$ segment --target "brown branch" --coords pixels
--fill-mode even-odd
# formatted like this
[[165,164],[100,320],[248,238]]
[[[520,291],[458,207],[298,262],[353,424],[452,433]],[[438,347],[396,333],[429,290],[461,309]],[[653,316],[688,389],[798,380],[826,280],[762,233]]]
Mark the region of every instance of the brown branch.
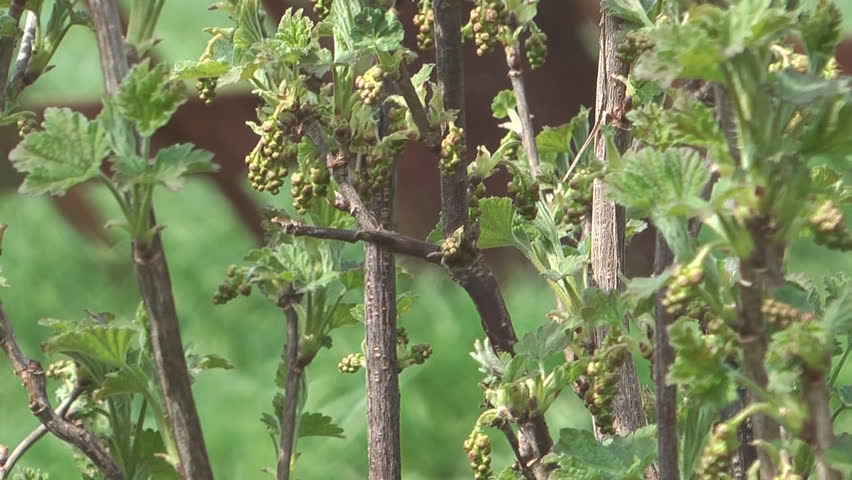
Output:
[[527,99],[521,63],[521,52],[517,42],[505,47],[505,52],[508,69],[508,75],[512,85],[516,101],[517,110],[521,123],[521,141],[526,153],[531,172],[534,178],[538,174],[540,162],[535,135],[535,131],[532,120],[532,113]]
[[[0,480],[5,480],[11,472],[16,464],[24,454],[42,438],[49,431],[45,425],[41,424],[24,438],[6,458],[0,458]],[[78,398],[84,390],[81,384],[77,383],[69,394],[60,404],[55,413],[61,418],[66,419],[71,406]]]
[[[666,292],[662,289],[657,292],[656,299],[653,370],[656,393],[656,402],[658,461],[659,477],[663,479],[675,479],[680,478],[678,456],[677,417],[677,387],[666,382],[667,373],[675,358],[675,352],[668,339],[668,327],[673,323],[674,319],[661,304]],[[656,236],[654,270],[655,274],[660,274],[673,263],[673,255],[662,234],[658,232]]]
[[298,301],[292,291],[288,289],[280,296],[278,304],[284,311],[286,323],[287,337],[287,376],[283,406],[280,415],[280,444],[277,469],[277,480],[290,480],[292,458],[297,424],[297,411],[300,385],[305,366],[299,357],[299,338],[297,313],[293,307],[293,302]]
[[[741,258],[739,266],[740,285],[737,309],[740,341],[743,353],[743,369],[745,376],[761,389],[765,390],[768,384],[768,377],[764,366],[768,343],[765,323],[761,309],[766,286],[775,282],[766,277],[767,272],[776,271],[781,261],[780,253],[767,234],[770,230],[769,221],[766,217],[750,220],[749,227],[755,247],[748,258]],[[754,439],[771,442],[779,438],[779,425],[767,415],[758,414],[751,417]],[[772,458],[764,449],[757,449],[757,454],[760,465],[760,479],[771,479],[775,477],[776,471]],[[748,389],[744,406],[761,400],[756,392]]]
[[366,242],[374,244],[394,253],[409,255],[433,263],[440,264],[442,256],[438,246],[415,238],[407,236],[391,231],[351,230],[332,228],[317,227],[287,220],[280,217],[275,217],[271,221],[281,226],[285,234],[299,236],[307,236],[315,238],[335,240],[349,243]]
[[[12,56],[18,39],[18,35],[0,37],[0,113],[6,110],[6,101],[8,96],[7,88],[9,84],[9,70],[11,66]],[[7,14],[14,22],[15,28],[17,29],[23,12],[28,0],[12,0],[7,12]]]
[[[399,480],[401,476],[399,371],[397,353],[396,266],[393,254],[374,243],[366,243],[364,250],[364,288],[367,404],[369,480]],[[372,194],[370,200],[370,210],[379,221],[382,229],[392,229],[395,219],[395,159],[392,158],[388,182]],[[381,139],[388,134],[389,107],[385,104],[378,112],[378,134]],[[388,82],[384,82],[384,91],[388,91]]]
[[[597,286],[606,291],[621,289],[620,277],[624,266],[624,244],[625,210],[608,198],[606,186],[599,180],[595,180],[593,188],[592,223],[591,229],[592,241],[592,279]],[[621,61],[616,54],[618,22],[612,15],[604,13],[601,20],[601,34],[596,99],[596,121],[610,117],[616,122],[620,121],[626,98],[626,87],[615,76],[627,77],[629,70],[629,65]],[[645,424],[637,373],[634,362],[629,357],[620,369],[614,408],[616,430],[620,434],[625,434],[636,430]],[[630,145],[631,137],[628,131],[617,128],[613,139],[619,151],[624,151]],[[607,147],[603,135],[600,131],[595,138],[596,157],[606,162]],[[606,334],[606,329],[600,328],[593,331],[594,348],[600,347]]]
[[809,413],[809,418],[805,425],[805,438],[812,447],[815,453],[818,479],[823,480],[838,480],[842,478],[840,473],[832,469],[829,462],[825,458],[825,453],[831,446],[835,439],[832,414],[830,410],[829,396],[825,372],[831,368],[831,358],[825,358],[824,369],[816,371],[807,368],[803,373],[801,390]]
[[67,420],[51,408],[47,391],[47,382],[43,368],[39,363],[26,357],[18,345],[13,328],[0,301],[0,346],[12,364],[13,369],[27,391],[29,398],[29,408],[47,430],[62,440],[75,446],[81,450],[105,476],[109,480],[124,480],[125,476],[116,462],[94,434],[87,429]]
[[[155,233],[150,241],[135,238],[132,244],[132,254],[139,290],[149,318],[150,338],[170,424],[180,459],[178,471],[182,478],[203,480],[212,479],[213,475],[191,387],[174,299],[166,256],[159,233]],[[122,26],[116,0],[88,0],[90,12],[95,30],[107,94],[113,95],[118,92],[120,83],[129,70],[128,61],[123,49]],[[148,226],[155,225],[154,211],[152,207]]]

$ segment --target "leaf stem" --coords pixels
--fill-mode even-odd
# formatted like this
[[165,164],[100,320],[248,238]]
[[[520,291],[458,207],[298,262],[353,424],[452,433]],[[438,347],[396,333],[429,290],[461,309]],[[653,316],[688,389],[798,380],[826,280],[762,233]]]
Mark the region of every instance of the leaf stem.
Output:
[[847,343],[843,353],[839,361],[831,375],[828,384],[829,389],[833,387],[852,349],[852,335],[847,339]]
[[97,177],[104,183],[119,205],[124,216],[129,225],[134,226],[136,220],[125,198],[118,189],[114,181],[101,171]]

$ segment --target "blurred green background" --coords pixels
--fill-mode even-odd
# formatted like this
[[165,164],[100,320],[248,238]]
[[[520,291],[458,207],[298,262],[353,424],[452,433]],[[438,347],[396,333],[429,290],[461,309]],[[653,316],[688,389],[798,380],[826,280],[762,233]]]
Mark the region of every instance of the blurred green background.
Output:
[[[279,311],[260,298],[249,297],[216,308],[210,300],[228,264],[237,262],[254,243],[212,183],[196,178],[182,192],[157,195],[158,221],[168,226],[164,233],[185,340],[199,353],[221,353],[237,368],[201,374],[194,387],[214,470],[218,478],[266,478],[261,469],[275,466],[275,453],[259,416],[269,410],[274,387],[272,382],[284,339],[284,326]],[[86,309],[132,315],[138,304],[126,237],[112,232],[112,248],[95,246],[70,228],[48,199],[0,193],[0,223],[10,223],[1,264],[13,287],[1,293],[23,348],[36,359],[45,361],[38,345],[48,332],[35,322],[44,317],[79,318]],[[436,268],[415,271],[412,289],[418,297],[412,312],[401,319],[414,341],[432,343],[435,353],[425,366],[406,370],[401,377],[404,479],[458,479],[471,477],[461,444],[479,413],[478,371],[468,353],[475,338],[483,337],[475,311],[467,297]],[[303,454],[296,466],[299,479],[358,479],[367,477],[364,384],[362,375],[340,375],[335,366],[342,355],[359,349],[363,333],[359,327],[335,332],[333,350],[322,352],[308,370],[309,390],[306,409],[330,415],[345,429],[346,439],[307,438],[298,444]],[[75,28],[58,53],[56,68],[27,93],[29,101],[65,103],[99,98],[103,87],[92,32]],[[222,15],[207,10],[208,0],[168,0],[157,35],[165,40],[157,47],[159,57],[169,61],[196,58],[208,39],[202,27],[225,24]],[[537,327],[554,304],[546,283],[521,267],[505,275],[506,298],[520,335]],[[0,443],[13,446],[38,424],[27,408],[26,394],[4,360],[0,360]],[[20,465],[42,468],[56,479],[77,478],[68,446],[49,436],[29,452]],[[852,258],[801,243],[791,250],[791,270],[819,273],[841,270],[852,273]],[[589,418],[575,395],[562,395],[548,415],[554,437],[561,427],[590,428]],[[118,214],[103,189],[93,188],[85,192],[111,218]],[[505,465],[510,461],[505,442],[496,441],[495,465]],[[852,2],[840,1],[848,28],[852,31]],[[841,418],[842,430],[852,430],[852,414]],[[262,202],[282,202],[271,197],[259,196]],[[844,379],[852,381],[852,369],[846,368]]]

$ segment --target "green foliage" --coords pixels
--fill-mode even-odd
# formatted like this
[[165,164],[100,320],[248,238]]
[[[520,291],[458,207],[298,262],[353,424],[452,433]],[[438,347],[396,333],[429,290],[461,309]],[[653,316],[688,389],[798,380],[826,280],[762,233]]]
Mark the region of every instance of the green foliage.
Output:
[[170,80],[167,68],[162,65],[151,66],[150,61],[146,60],[134,66],[123,81],[120,89],[116,96],[116,105],[121,115],[135,124],[136,128],[143,137],[151,137],[155,131],[166,124],[177,109],[185,100],[183,84]]
[[640,26],[650,26],[652,23],[649,18],[645,3],[649,3],[652,8],[656,1],[624,0],[603,0],[602,5],[603,9],[609,13],[629,22],[635,23]]
[[400,48],[404,36],[404,32],[401,24],[392,10],[377,8],[364,8],[354,16],[355,27],[350,34],[354,49],[366,51],[390,52]]
[[48,108],[45,112],[41,130],[28,135],[8,156],[15,169],[28,174],[19,190],[23,193],[59,195],[64,194],[69,188],[99,175],[102,162],[110,152],[106,131],[99,123],[90,121],[81,114],[65,109]]
[[515,244],[515,238],[513,232],[516,210],[510,198],[501,197],[490,197],[479,200],[479,207],[481,212],[480,223],[480,233],[478,242],[478,246],[483,249],[507,246],[511,246]]
[[[680,317],[669,329],[670,342],[676,353],[675,360],[667,376],[667,381],[688,389],[689,395],[700,399],[708,405],[720,407],[728,404],[735,396],[733,380],[729,372],[728,359],[729,353],[719,339],[703,335],[695,321],[686,317]],[[714,375],[707,375],[707,372],[714,372]]]
[[185,176],[189,174],[214,172],[218,167],[211,163],[212,153],[196,149],[190,144],[177,144],[164,148],[158,152],[153,162],[149,162],[139,156],[133,155],[125,157],[119,155],[115,161],[116,177],[119,183],[126,188],[136,185],[161,185],[172,191],[177,191],[185,185]]
[[656,459],[655,442],[655,426],[646,426],[627,436],[616,436],[599,444],[591,432],[569,428],[560,430],[560,438],[553,450],[544,460],[558,462],[560,467],[550,478],[562,479],[587,480],[643,479],[643,470]]

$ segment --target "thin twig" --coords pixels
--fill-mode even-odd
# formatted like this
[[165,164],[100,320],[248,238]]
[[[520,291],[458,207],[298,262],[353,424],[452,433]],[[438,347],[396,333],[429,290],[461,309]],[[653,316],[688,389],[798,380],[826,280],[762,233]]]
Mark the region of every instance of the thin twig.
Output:
[[441,264],[441,254],[438,246],[415,238],[406,236],[392,231],[353,230],[319,227],[303,224],[278,217],[274,217],[271,221],[281,226],[284,233],[292,235],[334,240],[350,243],[365,242],[372,243],[392,252],[412,256],[437,264]]
[[277,469],[277,480],[289,480],[297,425],[297,412],[299,392],[299,388],[304,370],[304,365],[299,358],[299,345],[298,316],[292,304],[298,300],[291,290],[283,292],[279,299],[279,307],[284,310],[287,333],[287,376],[284,400],[280,417],[280,445]]
[[527,158],[531,172],[534,178],[538,174],[540,162],[536,141],[535,132],[532,120],[532,115],[526,94],[521,63],[521,52],[517,43],[512,43],[505,48],[505,52],[508,69],[508,75],[510,79],[515,97],[518,114],[521,122],[521,139]]
[[29,398],[29,407],[32,412],[50,432],[62,440],[79,448],[105,476],[109,480],[124,480],[124,475],[116,462],[104,447],[96,436],[87,429],[67,420],[51,408],[47,390],[47,382],[44,370],[39,363],[25,356],[18,344],[11,323],[0,301],[0,346],[12,364],[13,369],[27,391]]
[[[49,431],[45,425],[40,424],[18,444],[12,452],[5,460],[0,460],[0,480],[5,480],[11,472],[16,464],[24,454],[42,438]],[[77,400],[84,390],[83,386],[78,382],[69,394],[60,404],[56,411],[57,415],[62,418],[66,419],[71,406]]]
[[[12,57],[14,49],[17,43],[18,35],[0,37],[0,112],[5,111],[8,94],[7,90],[9,79],[9,70],[11,66]],[[28,0],[12,0],[7,12],[7,14],[14,22],[15,29],[17,29],[26,4]]]
[[825,453],[831,446],[835,439],[833,428],[833,417],[831,413],[829,401],[829,393],[826,382],[825,371],[829,369],[831,362],[830,358],[824,358],[825,369],[819,370],[813,370],[806,368],[802,376],[802,385],[801,389],[809,414],[809,420],[806,424],[806,439],[813,449],[816,459],[817,473],[819,480],[841,480],[841,474],[837,471],[832,469],[830,463],[825,457]]

